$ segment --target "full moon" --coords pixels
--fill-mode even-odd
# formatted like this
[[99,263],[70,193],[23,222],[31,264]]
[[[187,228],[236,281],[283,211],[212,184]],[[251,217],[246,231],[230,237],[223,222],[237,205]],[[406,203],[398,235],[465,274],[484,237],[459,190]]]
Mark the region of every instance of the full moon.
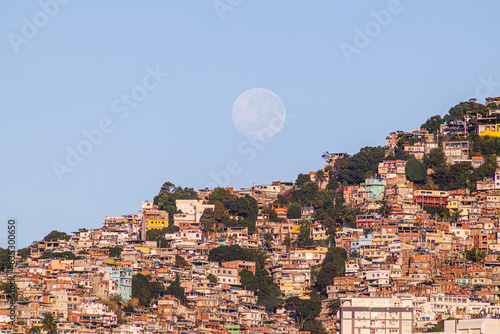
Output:
[[261,140],[271,138],[281,130],[285,122],[286,117],[286,113],[284,105],[281,99],[272,91],[262,88],[253,88],[242,93],[235,101],[232,108],[232,116],[234,124],[240,133],[252,139],[257,139]]

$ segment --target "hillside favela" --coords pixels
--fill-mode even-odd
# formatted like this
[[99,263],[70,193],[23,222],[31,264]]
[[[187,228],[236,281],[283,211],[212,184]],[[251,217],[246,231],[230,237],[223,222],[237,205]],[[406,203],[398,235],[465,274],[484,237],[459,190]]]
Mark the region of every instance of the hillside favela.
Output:
[[0,333],[173,333],[221,333],[242,334],[273,333],[406,334],[425,332],[472,334],[500,333],[500,97],[490,97],[481,102],[474,99],[459,103],[415,126],[416,130],[388,132],[384,146],[368,143],[355,154],[327,151],[329,143],[321,143],[317,171],[298,171],[296,180],[271,180],[266,184],[251,184],[241,190],[228,187],[197,189],[189,188],[189,179],[178,185],[171,183],[167,174],[157,194],[118,216],[104,216],[101,228],[80,227],[77,231],[47,230],[44,238],[16,251],[13,261],[10,249],[0,249],[1,270]]

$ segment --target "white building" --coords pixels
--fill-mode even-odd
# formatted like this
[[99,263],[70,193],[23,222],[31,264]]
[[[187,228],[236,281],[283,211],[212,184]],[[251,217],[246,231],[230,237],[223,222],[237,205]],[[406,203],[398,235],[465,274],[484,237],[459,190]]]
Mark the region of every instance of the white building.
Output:
[[448,320],[444,321],[444,333],[449,334],[500,334],[500,319],[468,319],[466,320]]
[[496,190],[500,190],[500,168],[495,171],[494,183],[495,181],[494,185],[494,189]]
[[371,270],[365,272],[365,280],[369,282],[369,285],[388,285],[390,281],[391,271],[389,270]]
[[468,315],[491,314],[500,314],[500,306],[490,305],[490,303],[470,300],[467,295],[447,295],[443,293],[433,294],[429,297],[432,313],[453,316],[458,311],[464,311],[464,313]]
[[231,268],[220,267],[212,269],[212,275],[213,273],[216,277],[219,284],[237,285],[240,285],[240,281],[239,276],[238,269],[234,268]]
[[413,331],[413,303],[411,298],[387,298],[365,297],[342,298],[341,315],[341,334],[411,334]]
[[188,216],[192,216],[192,221],[199,223],[202,215],[205,209],[214,209],[216,205],[212,204],[204,204],[202,200],[196,199],[179,199],[175,201],[177,210]]

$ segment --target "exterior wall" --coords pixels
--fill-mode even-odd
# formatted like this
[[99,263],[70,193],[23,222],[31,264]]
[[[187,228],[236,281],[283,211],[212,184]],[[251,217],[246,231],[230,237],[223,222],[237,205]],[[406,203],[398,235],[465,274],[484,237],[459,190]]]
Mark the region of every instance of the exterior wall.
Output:
[[162,229],[166,227],[168,227],[169,223],[168,219],[164,220],[149,220],[147,221],[146,226],[147,230],[156,229]]
[[255,274],[256,269],[256,265],[254,261],[250,261],[234,260],[236,261],[231,261],[222,263],[222,267],[228,268],[237,269],[238,271],[239,272],[245,269],[249,270],[250,271]]
[[365,187],[359,186],[348,186],[343,188],[343,195],[345,203],[348,204],[356,206],[362,204],[366,202],[367,196],[366,192]]
[[500,319],[470,319],[466,320],[444,320],[444,333],[449,334],[453,334],[457,333],[464,334],[500,334]]
[[411,334],[413,331],[413,304],[411,299],[359,297],[360,298],[348,298],[344,299],[341,309],[341,334]]
[[468,159],[470,152],[470,142],[466,141],[444,141],[443,144],[443,151],[448,163],[451,163],[455,159]]
[[367,198],[371,201],[382,200],[384,196],[385,184],[386,184],[385,180],[383,180],[375,178],[370,178],[365,181],[365,189],[367,194]]
[[500,168],[495,171],[494,181],[495,179],[494,188],[496,190],[500,190]]
[[238,271],[238,269],[228,268],[218,268],[214,270],[214,275],[217,277],[218,283],[233,285],[239,285],[240,283]]
[[212,204],[204,204],[203,201],[197,199],[191,200],[181,199],[183,200],[176,200],[176,204],[177,210],[182,211],[183,214],[192,215],[195,222],[199,222],[202,215],[205,209],[214,209],[216,205]]
[[419,204],[422,206],[430,206],[435,207],[437,206],[446,207],[447,203],[447,199],[450,193],[446,191],[424,190],[414,190],[413,197],[414,203]]
[[109,274],[111,280],[115,281],[116,287],[116,293],[122,296],[123,300],[126,301],[130,300],[132,296],[132,270],[127,268],[113,267],[106,267],[106,273]]
[[361,249],[362,248],[366,246],[371,246],[372,244],[372,236],[373,235],[369,234],[365,237],[361,237],[357,239],[356,238],[352,238],[351,240],[351,244],[350,251],[360,253]]
[[483,191],[494,190],[495,188],[495,182],[494,178],[486,178],[482,181],[478,181],[476,185],[478,191]]

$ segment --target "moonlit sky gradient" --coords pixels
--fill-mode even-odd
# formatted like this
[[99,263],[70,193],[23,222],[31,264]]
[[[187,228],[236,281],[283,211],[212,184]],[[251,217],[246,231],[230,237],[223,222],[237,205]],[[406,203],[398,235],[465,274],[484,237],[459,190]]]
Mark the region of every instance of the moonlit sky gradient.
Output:
[[[285,1],[243,0],[220,18],[211,1],[172,0],[168,1],[120,1],[74,0],[59,7],[59,12],[15,53],[7,36],[11,33],[21,34],[25,16],[28,21],[41,9],[38,1],[4,1],[0,17],[0,127],[2,162],[0,166],[1,202],[0,246],[5,248],[7,217],[19,219],[18,246],[22,247],[40,239],[54,229],[70,232],[80,227],[93,228],[102,226],[103,217],[138,212],[142,200],[152,200],[165,181],[198,189],[213,181],[209,174],[227,170],[227,162],[236,161],[241,169],[230,180],[231,185],[238,188],[280,180],[291,181],[300,173],[319,169],[322,165],[321,155],[323,151],[356,153],[362,146],[382,144],[390,131],[415,129],[430,116],[445,113],[454,105],[473,96],[483,102],[486,95],[500,96],[500,86],[477,90],[483,77],[500,83],[500,38],[498,22],[500,2],[453,0],[435,2],[401,0],[402,10],[347,63],[339,46],[342,42],[353,44],[356,26],[362,30],[373,18],[371,12],[387,8],[389,1]],[[252,144],[235,127],[232,120],[232,104],[243,91],[257,86],[276,92],[284,104],[288,115],[294,115],[272,141],[250,154],[243,155],[238,147]],[[82,131],[96,128],[105,117],[112,120],[116,128],[60,183],[51,166],[54,161],[64,162],[67,146],[74,148],[83,138]],[[111,109],[112,102],[142,83],[147,68],[158,66],[170,75],[121,121]]]

